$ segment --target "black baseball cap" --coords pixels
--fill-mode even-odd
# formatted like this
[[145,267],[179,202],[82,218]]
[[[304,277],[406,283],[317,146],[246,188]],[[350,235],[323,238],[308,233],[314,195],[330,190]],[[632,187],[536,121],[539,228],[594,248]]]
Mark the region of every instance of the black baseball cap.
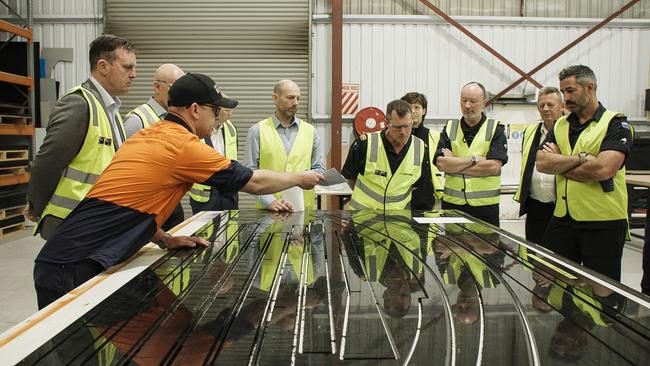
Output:
[[216,107],[234,108],[238,105],[238,101],[234,99],[224,97],[214,81],[208,76],[204,74],[192,73],[188,73],[175,81],[172,85],[169,91],[169,106],[187,106],[193,103],[210,105]]

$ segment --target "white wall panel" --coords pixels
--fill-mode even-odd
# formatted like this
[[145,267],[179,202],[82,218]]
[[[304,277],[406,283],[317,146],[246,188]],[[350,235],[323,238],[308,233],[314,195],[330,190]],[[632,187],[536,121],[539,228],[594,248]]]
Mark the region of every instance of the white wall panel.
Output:
[[[629,2],[629,0],[528,0],[524,2],[523,12],[525,16],[534,17],[575,18],[605,18]],[[520,16],[521,8],[521,0],[428,0],[435,6],[447,14],[453,16]],[[343,0],[343,13],[358,15],[435,15],[432,11],[418,0]],[[642,0],[622,14],[622,18],[646,19],[650,18],[650,0]],[[332,0],[314,0],[314,14],[331,14]]]
[[[349,23],[344,21],[343,32],[343,82],[360,84],[360,107],[375,106],[383,108],[387,102],[413,90],[425,93],[429,99],[428,118],[445,118],[459,115],[457,103],[460,87],[466,83],[475,80],[482,82],[492,94],[499,92],[520,76],[451,25],[443,24],[428,24],[360,22]],[[558,85],[557,74],[565,66],[578,63],[589,65],[597,74],[599,86],[598,97],[609,108],[621,111],[632,117],[643,117],[643,94],[648,85],[648,74],[650,67],[650,26],[624,26],[603,28],[532,76],[543,85]],[[585,26],[538,25],[532,26],[517,25],[467,24],[467,28],[517,66],[526,71],[530,70],[589,29]],[[313,69],[314,75],[313,85],[312,112],[315,116],[328,115],[330,108],[330,25],[319,22],[314,25]],[[529,83],[522,83],[507,94],[512,95],[533,94],[536,88]]]

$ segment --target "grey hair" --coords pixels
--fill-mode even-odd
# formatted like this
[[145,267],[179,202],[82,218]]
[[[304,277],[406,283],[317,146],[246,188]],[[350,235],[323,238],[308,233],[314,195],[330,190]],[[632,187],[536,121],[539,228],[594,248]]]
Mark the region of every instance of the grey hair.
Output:
[[550,87],[544,87],[538,90],[538,97],[544,95],[552,94],[555,93],[558,97],[561,102],[563,102],[563,98],[562,94],[558,88],[548,86]]
[[579,85],[584,86],[591,81],[594,85],[595,90],[597,86],[597,82],[595,74],[588,66],[582,65],[573,65],[563,69],[559,74],[559,80],[561,81],[567,78],[571,77],[575,77],[576,81]]

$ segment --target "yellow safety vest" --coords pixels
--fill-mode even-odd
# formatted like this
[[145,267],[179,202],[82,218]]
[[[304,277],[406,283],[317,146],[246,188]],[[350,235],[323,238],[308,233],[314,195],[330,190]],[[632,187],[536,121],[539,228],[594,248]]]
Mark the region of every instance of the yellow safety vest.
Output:
[[[619,169],[614,177],[614,192],[603,192],[601,185],[598,181],[584,182],[568,179],[562,175],[556,175],[556,182],[557,202],[555,207],[554,216],[559,217],[565,217],[567,213],[576,221],[604,221],[628,219],[627,206],[627,191],[625,177],[625,167]],[[585,128],[578,138],[573,149],[571,149],[569,138],[569,123],[566,117],[559,118],[554,127],[554,134],[558,147],[563,155],[575,155],[581,152],[586,152],[593,156],[597,156],[611,120],[616,116],[620,116],[619,112],[606,111],[598,122],[592,121],[589,126]]]
[[[292,147],[288,156],[274,124],[273,120],[270,116],[268,119],[259,122],[259,142],[260,146],[259,168],[282,172],[301,172],[311,170],[312,153],[315,129],[311,124],[301,120],[299,123],[298,132]],[[305,210],[315,210],[315,195],[314,190],[303,190]],[[283,195],[279,192],[274,194],[277,199],[281,199]],[[264,208],[261,202],[257,202],[257,208]]]
[[[84,98],[89,108],[88,130],[82,147],[78,153],[64,170],[53,195],[42,213],[42,218],[51,215],[63,219],[74,209],[85,196],[111,161],[116,152],[110,120],[104,107],[98,99],[89,91],[81,86],[77,86],[68,91],[66,95],[73,93],[80,93]],[[115,131],[124,135],[121,117],[116,113],[116,124],[121,131]],[[40,224],[35,228],[35,232],[39,230]]]
[[411,143],[407,152],[395,173],[392,173],[390,167],[381,136],[379,131],[368,134],[365,168],[363,174],[358,175],[348,209],[359,210],[400,210],[410,207],[412,187],[421,175],[421,168],[424,155],[424,142],[415,136],[411,136]]
[[160,118],[151,106],[147,102],[137,107],[130,112],[125,116],[127,118],[133,115],[137,115],[143,123],[143,128],[148,128],[152,124],[160,120]]
[[[471,176],[455,173],[448,173],[445,177],[444,201],[450,203],[458,205],[483,206],[498,204],[500,200],[500,191],[501,179],[500,175],[479,177]],[[493,138],[499,121],[488,119],[482,123],[482,124],[472,142],[471,146],[468,147],[460,125],[460,120],[448,120],[445,130],[450,139],[453,153],[455,157],[487,156]]]
[[462,272],[462,268],[467,268],[477,283],[482,288],[494,288],[495,284],[492,275],[485,264],[473,254],[460,249],[450,256],[448,266],[443,275],[443,279],[446,284],[456,284]]
[[571,291],[571,297],[578,310],[592,319],[595,324],[602,326],[608,326],[601,316],[602,304],[593,298],[593,289],[589,286],[583,286],[578,289],[574,289],[566,290],[566,284],[560,282],[560,285],[554,284],[551,287],[547,299],[547,303],[558,310],[562,309],[563,301],[563,295],[565,291]]
[[435,195],[438,199],[442,199],[444,192],[444,187],[443,174],[439,170],[435,164],[434,156],[439,142],[440,136],[440,132],[434,131],[429,131],[428,137],[429,149],[429,161],[431,169],[432,182],[433,186],[433,191]]
[[[228,119],[224,124],[223,128],[225,132],[224,141],[224,156],[229,159],[233,160],[237,160],[237,132],[235,126]],[[203,203],[208,202],[210,198],[211,186],[195,183],[192,187],[189,193],[190,199],[196,202]]]
[[[260,269],[260,289],[266,291],[270,290],[278,267],[284,252],[283,251],[285,240],[287,233],[282,231],[282,222],[275,222],[268,227],[260,236],[260,246],[267,241],[269,236],[273,235],[267,248],[262,261]],[[300,278],[303,270],[302,266],[303,260],[302,260],[305,247],[304,242],[303,245],[295,245],[289,244],[287,250],[287,258],[296,278]],[[314,281],[314,269],[312,256],[308,255],[306,284],[311,285]]]
[[[426,259],[426,253],[421,252],[420,238],[410,225],[411,216],[409,210],[400,212],[391,212],[391,216],[384,217],[372,212],[355,213],[352,217],[357,234],[364,244],[364,262],[365,272],[369,281],[379,281],[384,266],[386,262],[390,245],[394,244],[407,267],[411,269],[413,273],[421,273],[424,267],[422,261]],[[403,217],[405,220],[390,220],[391,217]]]
[[[518,188],[516,193],[513,199],[518,202],[521,202],[521,193],[524,175],[526,166],[531,149],[534,138],[534,136],[539,128],[541,127],[542,123],[536,123],[528,126],[524,133],[524,137],[522,143],[522,156],[520,176]],[[536,149],[535,151],[532,153],[536,153]]]

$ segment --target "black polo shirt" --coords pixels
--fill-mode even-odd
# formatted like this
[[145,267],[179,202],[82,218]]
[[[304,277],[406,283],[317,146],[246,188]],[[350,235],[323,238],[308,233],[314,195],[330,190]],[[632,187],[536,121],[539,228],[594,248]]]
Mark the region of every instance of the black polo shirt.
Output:
[[[630,126],[627,122],[627,116],[617,116],[612,119],[608,127],[607,131],[600,148],[600,152],[609,150],[618,151],[624,153],[627,160],[627,158],[633,145],[633,140]],[[606,109],[599,101],[599,106],[592,118],[583,124],[580,124],[578,115],[572,112],[567,118],[569,125],[569,140],[571,148],[574,147],[581,133],[593,122],[598,122],[602,117]],[[576,226],[582,228],[616,229],[627,228],[627,220],[597,221],[576,221],[568,214],[561,218],[553,217],[553,219],[562,221]],[[557,144],[554,134],[554,127],[548,131],[546,138],[539,148],[541,150],[546,142]],[[624,163],[620,168],[624,168]]]
[[429,136],[430,130],[422,124],[418,127],[412,129],[412,134],[422,140],[425,146],[422,166],[421,177],[418,181],[412,194],[412,198],[411,209],[416,210],[430,210],[434,208],[435,198],[432,184],[431,169],[429,161],[430,151],[435,151],[436,147],[437,146],[429,147]]
[[[600,152],[611,150],[618,151],[624,153],[627,158],[633,145],[631,130],[626,116],[617,116],[612,119],[609,126],[600,148]],[[567,118],[569,125],[569,140],[572,150],[581,134],[592,122],[598,122],[602,117],[606,109],[599,101],[599,106],[594,115],[591,119],[583,124],[580,124],[578,115],[572,112]],[[548,132],[544,143],[549,142],[557,144],[554,134],[554,130],[552,127]],[[542,150],[544,144],[540,144],[539,150]]]
[[[507,147],[507,138],[505,134],[505,129],[502,124],[498,124],[494,133],[486,159],[500,160],[505,166],[508,160]],[[484,113],[482,116],[481,122],[474,126],[469,126],[465,121],[463,116],[460,121],[460,125],[467,145],[470,146],[474,138],[483,124],[487,119]],[[444,128],[443,128],[434,158],[434,163],[438,157],[443,156],[442,149],[446,148],[452,151],[451,142]]]
[[[362,175],[365,171],[366,158],[368,142],[366,139],[357,139],[351,146],[349,152],[342,170],[342,175],[347,179],[352,179],[356,180],[358,175]],[[380,134],[384,148],[392,174],[396,172],[407,153],[413,140],[411,136],[405,145],[398,154],[386,137],[386,130],[382,130]],[[421,176],[414,186],[418,185],[422,179]]]

